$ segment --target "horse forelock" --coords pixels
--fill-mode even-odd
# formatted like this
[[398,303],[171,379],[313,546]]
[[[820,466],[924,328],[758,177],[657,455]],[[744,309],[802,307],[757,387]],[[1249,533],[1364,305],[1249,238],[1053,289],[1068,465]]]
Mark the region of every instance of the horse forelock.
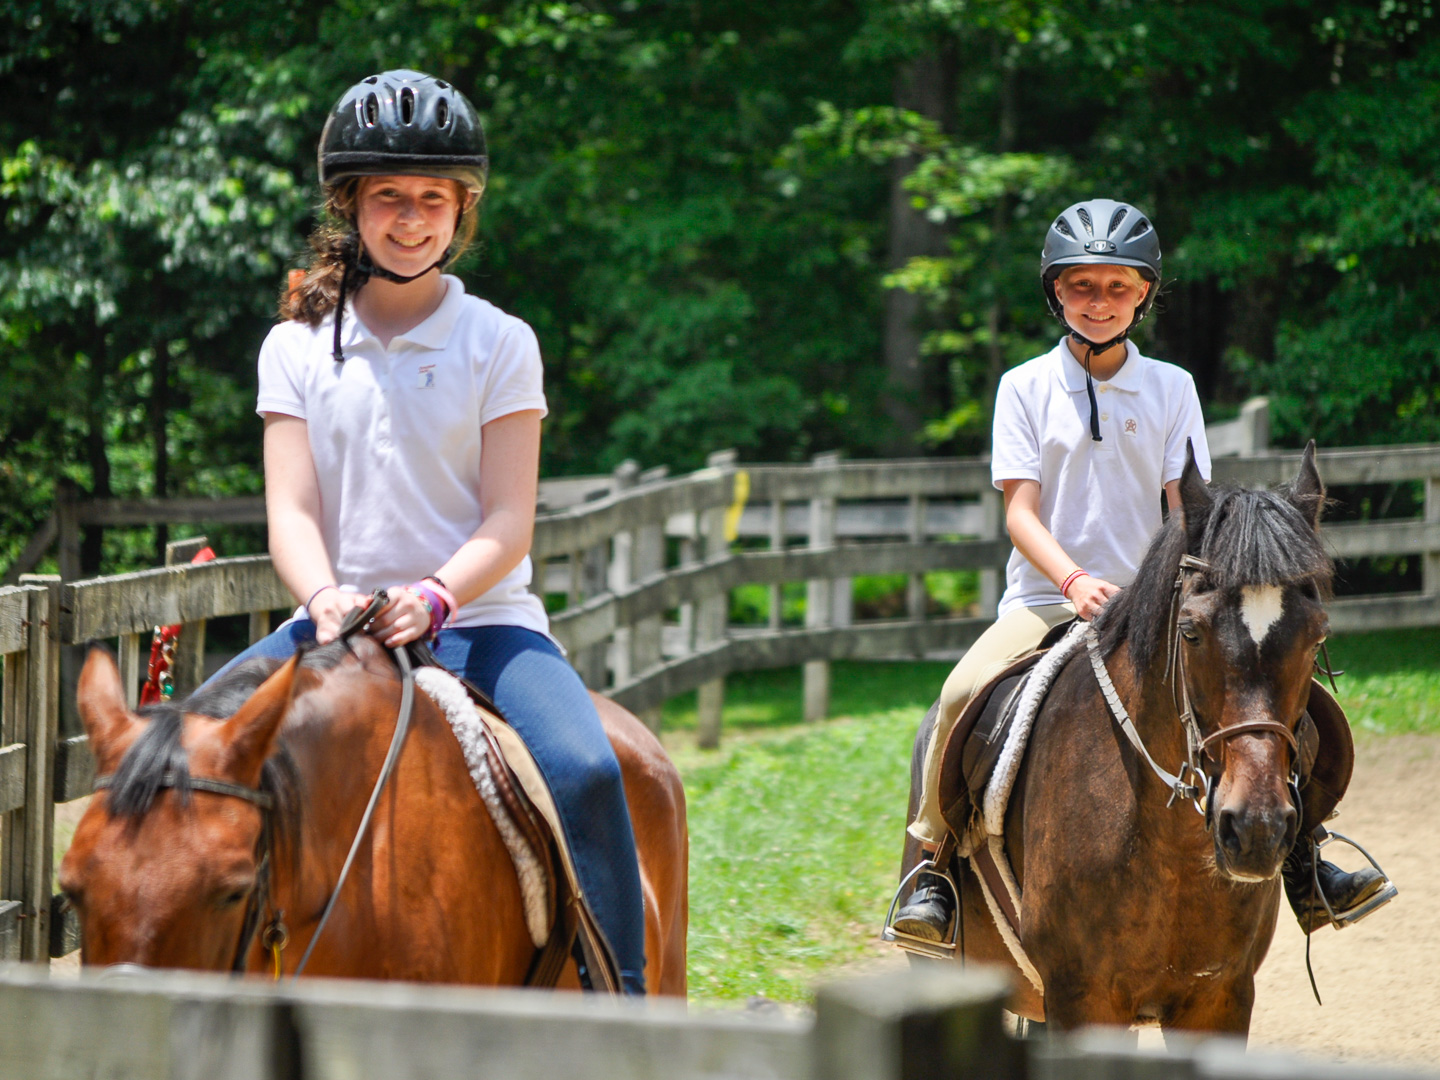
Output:
[[1107,657],[1124,642],[1137,666],[1147,666],[1160,659],[1170,634],[1171,599],[1182,556],[1188,553],[1210,564],[1204,574],[1207,588],[1233,591],[1249,586],[1281,586],[1311,581],[1321,595],[1329,596],[1334,564],[1307,518],[1280,492],[1219,485],[1210,489],[1212,502],[1197,552],[1189,552],[1186,531],[1180,514],[1173,514],[1150,544],[1134,581],[1108,604],[1097,622],[1103,652]]

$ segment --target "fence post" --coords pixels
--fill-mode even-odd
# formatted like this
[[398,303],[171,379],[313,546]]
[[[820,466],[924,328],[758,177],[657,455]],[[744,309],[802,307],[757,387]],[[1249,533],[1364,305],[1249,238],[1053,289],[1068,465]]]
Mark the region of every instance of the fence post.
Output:
[[[28,775],[23,780],[20,801],[24,804],[6,812],[0,820],[0,961],[14,961],[22,959],[21,930],[24,920],[17,917],[25,913],[24,888],[26,813],[34,811],[34,804],[28,801]],[[5,654],[3,658],[3,696],[0,700],[0,745],[7,748],[26,744],[28,720],[31,714],[29,706],[29,664],[35,650],[44,649],[44,630],[34,623],[30,597],[27,593],[22,601],[21,617],[25,623],[26,651]],[[7,806],[14,800],[7,798]]]
[[[175,696],[179,697],[196,689],[204,680],[204,660],[207,620],[196,620],[184,624],[176,644],[172,667]],[[188,565],[192,559],[209,542],[205,535],[167,543],[165,547],[165,567]]]
[[[636,581],[643,581],[665,571],[666,551],[664,518],[656,521],[648,521],[638,525],[635,531],[634,554],[634,573]],[[663,616],[655,615],[638,621],[633,631],[632,646],[633,674],[647,671],[662,660]],[[639,712],[639,718],[657,735],[661,728],[662,706],[653,706]],[[642,472],[637,479],[640,485],[664,480],[669,470],[664,466]]]
[[[917,572],[909,575],[907,586],[907,614],[909,619],[917,621],[926,619],[927,599],[924,574]],[[924,543],[927,536],[926,518],[927,500],[922,495],[910,495],[909,502],[908,540],[912,543]]]
[[816,1015],[812,1036],[814,1080],[929,1080],[936,1077],[965,1077],[969,1080],[1021,1080],[1026,1074],[1025,1046],[1004,1033],[1002,1010],[1010,991],[1005,977],[984,969],[961,970],[957,965],[929,964],[870,977],[859,977],[818,987],[816,995]]
[[[635,577],[635,533],[632,529],[615,533],[612,539],[607,579],[608,590],[612,593],[622,592],[631,587]],[[625,685],[634,675],[633,630],[629,625],[617,627],[613,630],[610,667],[613,672],[615,686]],[[613,491],[618,492],[634,488],[640,470],[637,462],[627,459],[613,470]]]
[[[79,520],[80,503],[78,489],[73,481],[62,479],[57,481],[54,508],[57,521],[57,561],[60,580],[68,583],[81,578],[81,534]],[[81,734],[81,727],[75,705],[74,693],[84,656],[84,648],[80,645],[60,646],[60,673],[58,686],[61,730],[67,735]],[[59,618],[57,610],[55,620],[58,625]],[[59,596],[52,592],[52,598]]]
[[[697,733],[699,746],[709,749],[718,747],[722,727],[724,695],[724,676],[702,683],[697,689]],[[725,638],[729,614],[729,591],[720,590],[699,602],[696,613],[696,648],[702,650],[720,643]],[[725,533],[725,505],[706,508],[699,516],[700,533],[704,546],[704,557],[707,561],[723,557],[730,549]],[[735,450],[724,450],[709,454],[706,465],[711,468],[732,469],[738,456]]]
[[1249,399],[1242,405],[1239,416],[1240,426],[1239,455],[1245,456],[1263,453],[1268,449],[1269,435],[1269,405],[1267,397],[1257,396]]
[[[828,660],[806,661],[803,667],[803,720],[808,721],[822,720],[828,715],[830,700],[830,664]],[[837,500],[832,497],[811,498],[808,545],[813,550],[825,549],[835,546]],[[833,625],[834,606],[834,585],[829,580],[813,579],[807,582],[806,628],[819,629]],[[838,451],[815,455],[811,465],[817,469],[837,468],[842,457]]]
[[[578,557],[578,580],[580,595],[586,601],[604,591],[607,586],[609,555],[609,541],[603,541],[582,551]],[[602,690],[606,684],[609,645],[602,641],[578,650],[574,662],[586,686],[591,689]]]
[[53,766],[60,714],[60,576],[24,575],[21,583],[46,585],[30,594],[28,609],[30,626],[29,645],[24,659],[23,694],[26,706],[23,730],[16,730],[26,745],[25,807],[11,815],[5,838],[6,897],[22,901],[24,917],[20,929],[20,960],[48,963],[50,956],[50,907],[53,870],[54,771]]
[[[1426,524],[1440,523],[1440,476],[1430,476],[1425,479],[1423,497],[1423,518]],[[1424,554],[1422,565],[1422,587],[1424,594],[1440,594],[1440,552],[1430,551]]]
[[[1006,535],[1003,522],[1003,498],[999,492],[988,486],[979,496],[983,517],[981,540],[994,540]],[[1001,591],[1001,576],[1004,569],[997,567],[987,567],[979,570],[979,616],[992,619],[996,617]]]
[[[770,504],[770,522],[769,539],[770,551],[784,551],[787,539],[785,520],[786,503],[782,500],[773,500]],[[783,585],[779,583],[769,585],[769,609],[767,622],[769,630],[776,631],[781,629],[783,621]]]

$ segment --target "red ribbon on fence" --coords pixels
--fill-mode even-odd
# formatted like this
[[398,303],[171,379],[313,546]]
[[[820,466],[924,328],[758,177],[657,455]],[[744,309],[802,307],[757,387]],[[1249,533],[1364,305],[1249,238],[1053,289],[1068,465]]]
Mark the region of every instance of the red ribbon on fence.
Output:
[[[147,672],[147,680],[141,690],[139,704],[144,705],[169,700],[173,692],[172,666],[175,646],[183,628],[182,624],[155,627]],[[191,565],[213,560],[217,556],[211,547],[205,545],[191,559]]]

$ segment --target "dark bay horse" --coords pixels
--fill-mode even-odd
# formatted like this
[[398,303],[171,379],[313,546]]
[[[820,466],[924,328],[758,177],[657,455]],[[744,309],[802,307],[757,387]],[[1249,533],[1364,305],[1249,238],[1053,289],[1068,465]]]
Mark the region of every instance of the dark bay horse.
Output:
[[[1295,840],[1301,817],[1289,784],[1296,770],[1294,733],[1309,696],[1314,659],[1329,627],[1324,605],[1333,569],[1317,535],[1324,495],[1310,444],[1296,480],[1278,493],[1206,486],[1190,458],[1181,480],[1182,505],[1152,542],[1134,582],[1111,601],[1097,622],[1098,653],[1149,754],[1171,772],[1192,757],[1191,740],[1205,744],[1193,757],[1209,779],[1209,801],[1176,799],[1123,734],[1104,697],[1087,649],[1082,646],[1062,668],[1033,726],[1030,748],[1007,808],[1004,839],[1023,893],[1020,941],[1042,979],[1043,996],[1022,976],[992,920],[968,861],[959,869],[965,957],[1004,965],[1016,974],[1015,1012],[1068,1029],[1087,1024],[1128,1025],[1158,1021],[1162,1028],[1247,1034],[1254,1000],[1254,977],[1275,932],[1282,862]],[[1189,738],[1181,719],[1187,696],[1197,731]],[[920,854],[913,840],[906,846],[906,872]]]
[[[291,936],[281,962],[291,971],[306,947],[341,868],[395,730],[402,688],[395,664],[374,640],[359,634],[285,662],[250,661],[186,702],[127,710],[115,664],[104,650],[92,650],[79,682],[77,700],[101,775],[114,775],[113,786],[95,795],[59,871],[61,886],[80,917],[85,964],[228,970],[236,956],[257,878],[263,811],[244,798],[197,786],[183,794],[163,781],[165,771],[266,792],[274,799],[268,909],[282,914]],[[306,974],[493,985],[520,985],[534,956],[512,859],[473,782],[448,720],[427,695],[417,692],[407,741]],[[597,694],[596,704],[620,763],[637,842],[645,907],[647,979],[651,993],[685,995],[688,840],[681,780],[656,739],[634,716]],[[239,963],[250,971],[271,970],[258,933]],[[578,985],[572,962],[561,985]]]

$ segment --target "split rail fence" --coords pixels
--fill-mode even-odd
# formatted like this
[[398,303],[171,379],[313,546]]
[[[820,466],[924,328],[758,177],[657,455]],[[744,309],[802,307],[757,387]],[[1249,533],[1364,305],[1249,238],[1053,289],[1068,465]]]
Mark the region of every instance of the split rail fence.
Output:
[[[737,465],[732,454],[720,454],[704,470],[679,478],[622,467],[614,477],[546,483],[542,492],[552,508],[538,516],[533,549],[538,589],[562,606],[551,623],[584,679],[656,725],[664,700],[697,689],[700,741],[719,742],[726,676],[766,668],[804,664],[804,716],[815,720],[828,712],[829,664],[838,659],[916,657],[964,649],[991,622],[1009,547],[986,463],[980,460],[844,461],[825,455],[806,465]],[[155,625],[182,623],[188,650],[176,674],[180,692],[198,682],[207,620],[245,615],[252,642],[270,631],[271,615],[295,604],[262,555],[85,580],[27,576],[16,587],[0,588],[0,651],[4,657],[3,711],[0,721],[0,959],[38,960],[67,953],[77,945],[73,924],[62,915],[51,921],[53,806],[91,793],[95,769],[84,736],[62,710],[62,689],[74,683],[62,654],[95,639],[116,642],[122,676],[133,701],[141,681],[143,652]],[[1340,598],[1330,608],[1335,631],[1440,625],[1440,445],[1322,451],[1320,471],[1331,486],[1421,482],[1424,512],[1416,519],[1330,526],[1326,540],[1340,558],[1416,555],[1424,564],[1420,591]],[[905,611],[894,618],[856,619],[851,582],[856,575],[905,574]],[[1298,453],[1265,452],[1215,460],[1216,478],[1271,485],[1295,476]],[[973,570],[978,579],[978,611],[936,615],[927,600],[927,572]],[[768,624],[731,626],[731,590],[753,582],[770,592]],[[807,598],[803,626],[784,625],[780,600],[786,583],[802,584]]]

